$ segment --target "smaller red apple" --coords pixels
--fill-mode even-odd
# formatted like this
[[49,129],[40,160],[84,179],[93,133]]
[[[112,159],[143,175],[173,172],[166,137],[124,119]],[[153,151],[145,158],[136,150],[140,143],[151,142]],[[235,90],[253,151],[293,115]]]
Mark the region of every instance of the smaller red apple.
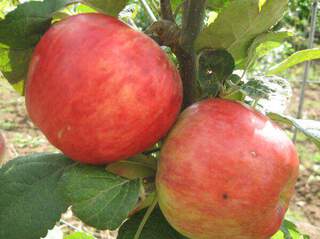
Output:
[[217,99],[210,99],[193,105],[184,111],[166,140],[161,152],[156,182],[160,208],[171,225],[182,234],[192,239],[269,239],[279,228],[293,193],[298,171],[298,160],[296,151],[292,142],[282,130],[265,116],[237,102]]

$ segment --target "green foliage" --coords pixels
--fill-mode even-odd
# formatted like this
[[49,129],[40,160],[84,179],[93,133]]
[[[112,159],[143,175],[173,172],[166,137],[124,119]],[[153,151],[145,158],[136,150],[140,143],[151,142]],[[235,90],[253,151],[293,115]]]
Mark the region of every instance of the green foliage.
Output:
[[229,3],[235,0],[208,0],[207,3],[207,7],[214,10],[220,10],[224,8]]
[[271,238],[272,239],[310,239],[310,237],[306,235],[301,234],[297,228],[295,224],[287,220],[284,220],[281,227],[280,231]]
[[315,143],[315,144],[320,150],[320,122],[318,121],[310,120],[296,119],[290,116],[286,116],[284,115],[271,112],[272,113],[268,113],[268,115],[272,120],[286,124],[290,126],[293,126],[306,135],[311,141]]
[[226,51],[224,50],[205,50],[201,52],[199,62],[199,70],[200,74],[203,78],[207,78],[212,77],[221,82],[224,82],[226,78],[228,78],[233,72],[235,65],[233,57]]
[[64,194],[67,201],[72,207],[73,212],[84,222],[98,229],[117,229],[133,209],[138,201],[141,184],[139,179],[134,180],[130,180],[119,177],[107,172],[103,167],[97,167],[82,165],[79,164],[71,169],[63,175],[62,179]]
[[[52,18],[54,13],[62,8],[67,4],[70,3],[70,0],[46,0],[43,2],[28,2],[20,5],[13,11],[6,15],[5,19],[0,22],[0,70],[6,78],[11,84],[18,84],[20,81],[25,82],[29,63],[34,46],[36,45],[40,38],[50,26]],[[20,87],[20,93],[23,93],[23,88]]]
[[11,9],[15,7],[15,6],[19,4],[19,0],[1,0],[0,3],[0,19],[5,17],[6,11],[7,13],[8,9]]
[[[24,83],[27,77],[28,68],[28,64],[31,58],[33,48],[19,49],[13,49],[7,46],[0,43],[0,69],[4,76],[15,88],[21,95],[24,91]],[[0,40],[1,42],[1,37]]]
[[77,232],[75,233],[74,233],[68,236],[64,237],[64,239],[95,239],[94,237],[85,233],[81,232]]
[[[158,207],[152,212],[152,213],[144,227],[139,239],[188,239],[177,232],[170,226],[166,220]],[[133,239],[141,221],[145,214],[147,210],[143,210],[133,216],[123,224],[119,231],[118,239]]]
[[68,206],[72,205],[72,208],[76,215],[85,222],[100,229],[117,229],[135,207],[138,200],[141,187],[140,179],[132,180],[125,179],[105,171],[104,167],[97,167],[82,165],[76,162],[70,160],[61,154],[38,154],[25,157],[20,157],[11,161],[0,169],[0,222],[2,226],[0,229],[0,237],[14,239],[33,239],[42,237],[46,235],[48,229],[52,228],[60,218],[61,214],[67,210]]
[[149,177],[155,176],[156,173],[157,163],[156,159],[152,157],[148,157],[144,155],[140,154],[130,158],[127,160],[118,161],[110,164],[106,167],[107,171],[126,178],[131,179]]
[[269,32],[260,35],[254,39],[253,43],[251,45],[248,50],[248,57],[245,63],[245,68],[247,69],[259,58],[265,55],[271,50],[280,46],[282,42],[290,36],[292,36],[292,34],[287,32]]
[[268,86],[266,82],[261,80],[258,78],[253,78],[249,80],[249,81],[242,85],[240,89],[248,96],[255,100],[258,100],[262,98],[268,99],[270,94],[271,94],[275,91],[273,89]]
[[[73,3],[80,2],[80,0],[46,0],[42,2],[36,1],[28,2],[21,4],[13,11],[7,14],[4,20],[0,20],[0,70],[8,81],[15,86],[19,93],[23,93],[24,86],[23,86],[27,76],[29,61],[30,61],[33,49],[40,39],[43,34],[49,29],[55,13],[56,13],[67,5]],[[106,1],[98,0],[89,0],[85,2],[93,7],[98,9],[105,13],[116,16],[123,8],[127,2],[126,0],[110,0]]]
[[260,12],[259,8],[260,0],[245,0],[243,1],[233,1],[222,10],[217,19],[200,33],[196,42],[196,49],[199,50],[208,48],[217,49],[225,49],[232,54],[237,64],[238,65],[245,61],[248,55],[248,49],[255,38],[269,30],[272,26],[278,22],[282,16],[287,6],[287,0],[269,0],[265,3]]
[[223,50],[203,50],[200,55],[199,60],[199,78],[201,89],[202,87],[203,96],[216,96],[219,92],[227,79],[233,72],[235,65],[233,58],[227,51]]
[[295,53],[282,62],[275,66],[274,66],[269,70],[267,74],[271,75],[280,73],[289,68],[296,65],[306,61],[314,60],[316,59],[320,59],[320,48],[313,48],[315,49],[310,49],[299,51]]
[[112,16],[117,16],[121,10],[125,7],[128,2],[128,0],[83,0],[84,3],[90,6],[99,11]]
[[[14,49],[27,49],[35,46],[44,32],[50,27],[51,23],[51,19],[53,14],[60,9],[70,2],[70,0],[58,0],[54,1],[50,0],[46,0],[43,2],[28,2],[20,5],[13,11],[6,15],[5,19],[0,22],[0,35],[1,43],[10,47]],[[15,29],[14,31],[11,29]]]
[[[142,30],[146,30],[150,25],[151,24],[150,19],[141,3],[141,1],[139,0],[130,0],[129,3],[124,10],[124,14],[125,16],[123,17],[120,15],[122,19],[127,20],[127,19],[131,19],[137,27],[137,28]],[[153,6],[152,10],[153,9],[157,10],[157,6],[154,6],[150,4],[150,6]],[[152,12],[156,13],[155,11]]]
[[[10,162],[0,170],[0,238],[21,239],[36,239],[45,235],[48,229],[52,228],[63,212],[70,206],[75,214],[84,222],[99,229],[116,229],[121,226],[118,239],[133,239],[145,214],[146,210],[138,212],[125,221],[129,214],[150,204],[154,199],[155,192],[151,192],[146,200],[137,205],[140,195],[145,194],[141,178],[155,176],[157,160],[140,155],[131,159],[110,164],[107,168],[84,165],[71,161],[61,154],[44,154],[18,158]],[[284,102],[287,95],[283,94],[287,85],[285,80],[276,77],[254,76],[245,81],[233,72],[236,66],[246,70],[254,65],[255,61],[273,49],[291,35],[287,32],[271,32],[278,27],[274,26],[282,16],[289,0],[207,0],[207,11],[214,12],[215,19],[211,19],[209,25],[205,27],[198,37],[195,46],[199,56],[199,81],[204,97],[216,96],[220,93],[225,98],[244,101],[250,98],[255,102],[261,99],[269,100],[276,95],[281,96],[279,101]],[[0,21],[0,72],[22,93],[28,69],[28,64],[34,47],[53,22],[73,14],[96,11],[115,16],[126,7],[127,11],[121,18],[135,24],[141,29],[146,29],[150,22],[139,0],[45,0],[41,2],[33,1],[21,4]],[[155,208],[144,226],[140,239],[187,239],[172,228],[164,217],[159,208]],[[272,119],[298,128],[320,148],[320,122],[296,119],[276,113],[268,113]],[[296,53],[285,61],[270,70],[269,74],[275,74],[304,61],[320,58],[319,48]],[[300,234],[295,225],[285,220],[279,232],[272,239],[305,239],[309,237]],[[293,0],[288,3],[291,8],[302,7],[303,11],[298,13],[300,19],[304,19],[300,30],[305,31],[308,21],[310,0]],[[18,4],[15,0],[0,1],[0,20],[8,9]],[[77,232],[64,239],[92,239],[92,236]],[[159,7],[153,0],[147,0],[156,15]],[[175,11],[183,0],[172,0],[171,3]],[[64,8],[70,4],[80,2],[75,7]],[[181,15],[177,14],[177,23],[180,23]],[[286,17],[285,22],[292,25],[297,24],[290,22]]]
[[[234,1],[232,0],[207,0],[207,5],[206,3],[207,8],[214,10],[219,10],[225,7],[229,2]],[[171,3],[174,10],[181,4],[183,3],[183,0],[171,0]]]
[[[260,106],[262,111],[270,111],[269,109],[275,106],[279,109],[278,112],[283,112],[286,108],[291,96],[292,92],[289,82],[285,79],[279,77],[273,76],[264,76],[261,75],[257,76],[253,76],[246,82],[240,86],[240,91],[247,96],[254,100],[254,102]],[[262,99],[267,100],[261,102],[261,98]]]
[[[305,41],[309,34],[310,25],[311,11],[311,7],[314,0],[289,0],[289,9],[288,13],[284,17],[284,18],[279,26],[288,29],[290,29],[295,32],[295,37],[289,40],[290,42],[296,50],[301,50],[307,48],[307,41]],[[315,42],[316,44],[320,44],[320,24],[317,24]],[[318,17],[317,22],[320,23],[320,15],[318,10]]]
[[0,238],[21,239],[33,239],[42,237],[46,235],[48,229],[53,227],[60,218],[61,214],[67,210],[68,205],[64,200],[59,182],[62,175],[68,167],[72,167],[75,163],[69,160],[61,154],[38,154],[29,156],[16,158],[5,165],[0,171],[0,228]]

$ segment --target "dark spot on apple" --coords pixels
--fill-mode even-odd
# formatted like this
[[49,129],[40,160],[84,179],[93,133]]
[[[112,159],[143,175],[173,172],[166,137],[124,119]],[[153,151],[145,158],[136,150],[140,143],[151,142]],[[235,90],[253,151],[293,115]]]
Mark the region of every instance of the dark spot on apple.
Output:
[[229,197],[230,196],[226,193],[225,193],[222,195],[223,199],[227,200]]

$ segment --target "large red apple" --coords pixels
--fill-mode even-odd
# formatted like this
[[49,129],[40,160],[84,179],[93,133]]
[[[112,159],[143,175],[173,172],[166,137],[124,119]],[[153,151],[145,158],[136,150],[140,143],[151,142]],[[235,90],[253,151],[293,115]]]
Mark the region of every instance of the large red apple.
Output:
[[143,33],[138,32],[116,19],[102,14],[79,14],[53,25],[42,38],[35,50],[31,61],[26,88],[26,103],[29,114],[32,120],[43,132],[51,143],[73,159],[92,164],[102,164],[127,158],[140,152],[150,147],[166,134],[174,122],[179,111],[182,99],[182,89],[180,77],[175,67],[157,44]]
[[283,131],[265,116],[237,102],[217,99],[210,99],[193,105],[184,111],[168,137],[162,149],[156,183],[160,206],[166,218],[182,234],[192,239],[269,239],[279,228],[294,190],[299,164],[295,147]]

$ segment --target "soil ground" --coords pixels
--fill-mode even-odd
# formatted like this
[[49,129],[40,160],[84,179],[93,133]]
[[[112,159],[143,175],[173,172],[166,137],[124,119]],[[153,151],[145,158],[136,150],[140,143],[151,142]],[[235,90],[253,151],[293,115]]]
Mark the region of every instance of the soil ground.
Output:
[[[300,176],[296,188],[296,195],[292,201],[288,215],[289,218],[297,222],[300,227],[315,239],[320,238],[320,151],[310,142],[303,136],[299,134],[297,145],[299,152],[301,163]],[[24,98],[15,93],[7,83],[0,79],[0,129],[4,134],[8,143],[9,152],[10,158],[37,152],[52,152],[57,150],[49,144],[41,132],[32,124],[27,115],[24,102]],[[63,217],[58,226],[63,232],[68,233],[78,230],[86,231],[94,234],[97,238],[106,239],[115,238],[115,232],[97,232],[90,228],[84,225],[78,220],[68,211]],[[304,115],[309,118],[320,120],[320,85],[311,85],[307,88]],[[299,91],[297,86],[294,90],[294,95],[290,111],[293,115],[296,113]]]

